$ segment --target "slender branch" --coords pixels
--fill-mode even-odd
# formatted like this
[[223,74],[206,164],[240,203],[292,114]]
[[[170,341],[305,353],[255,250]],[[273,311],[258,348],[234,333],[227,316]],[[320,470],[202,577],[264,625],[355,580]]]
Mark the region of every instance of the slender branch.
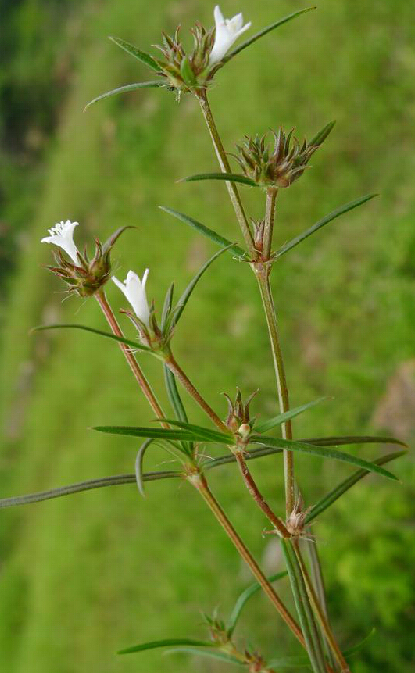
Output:
[[323,610],[317,597],[306,566],[301,553],[298,538],[293,542],[293,546],[305,584],[306,588],[314,613],[315,613],[320,624],[321,629],[340,667],[342,673],[350,673],[349,667],[339,647],[328,623],[327,618]]
[[[138,364],[132,352],[130,347],[123,343],[119,343],[120,348],[123,352],[133,374],[155,414],[157,418],[164,418],[164,414],[152,390],[150,385]],[[124,337],[121,329],[108,302],[104,291],[102,290],[94,294],[102,310],[113,333],[117,336]],[[168,423],[162,422],[162,427],[169,428]]]
[[261,585],[262,589],[301,644],[305,648],[305,642],[299,626],[283,604],[276,592],[265,576],[255,560],[239,536],[219,504],[210,490],[204,475],[193,475],[188,477],[188,481],[197,489],[232,542],[242,558],[246,562],[257,581]]
[[[263,264],[252,265],[258,282],[261,296],[263,303],[266,318],[273,355],[277,384],[279,403],[281,412],[284,413],[289,410],[289,396],[280,344],[278,328],[275,309],[269,282],[269,269]],[[286,499],[286,512],[288,517],[294,509],[295,499],[295,489],[293,455],[291,451],[284,450],[284,475]],[[283,438],[292,439],[291,421],[287,421],[281,425]]]
[[270,259],[272,240],[273,236],[275,213],[275,205],[278,192],[277,188],[272,187],[267,189],[266,198],[266,210],[263,243],[263,257],[266,261]]
[[[222,172],[227,173],[231,173],[230,165],[212,114],[205,90],[199,90],[196,94],[204,117],[213,143],[220,167]],[[253,238],[237,187],[234,182],[226,182],[227,188],[239,223],[250,255],[253,259],[255,256],[255,248]]]
[[237,447],[232,447],[234,455],[238,464],[244,481],[251,495],[257,504],[278,532],[281,537],[290,538],[291,536],[282,520],[276,515],[275,515],[259,490],[255,482],[245,461],[242,451]]
[[229,433],[229,429],[216,413],[204,399],[193,385],[190,380],[178,364],[171,351],[164,360],[166,365],[182,384],[187,391],[210,418],[212,421],[221,432]]

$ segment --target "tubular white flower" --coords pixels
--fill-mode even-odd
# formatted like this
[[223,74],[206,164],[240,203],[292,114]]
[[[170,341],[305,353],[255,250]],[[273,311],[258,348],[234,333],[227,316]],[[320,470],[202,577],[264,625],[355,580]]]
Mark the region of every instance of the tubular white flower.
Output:
[[146,269],[143,276],[142,281],[133,271],[129,271],[123,285],[114,275],[112,279],[116,286],[121,290],[132,307],[137,317],[149,328],[150,309],[147,300],[145,290],[145,286],[150,269]]
[[78,256],[78,251],[73,239],[75,227],[80,223],[76,222],[72,222],[68,220],[65,222],[62,221],[49,230],[50,237],[41,238],[41,242],[51,243],[63,249],[72,260],[75,265],[79,265],[77,254]]
[[215,41],[210,55],[209,62],[210,66],[222,60],[226,53],[240,35],[251,27],[251,21],[243,26],[243,17],[241,13],[237,14],[231,19],[225,19],[218,5],[214,8],[214,15],[216,27]]

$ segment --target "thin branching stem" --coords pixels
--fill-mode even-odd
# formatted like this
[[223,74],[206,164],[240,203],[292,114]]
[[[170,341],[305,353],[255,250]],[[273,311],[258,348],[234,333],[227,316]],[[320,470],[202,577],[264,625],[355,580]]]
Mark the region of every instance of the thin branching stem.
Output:
[[298,539],[293,541],[293,546],[304,581],[311,605],[320,625],[321,630],[329,645],[340,667],[341,673],[350,673],[349,667],[338,645],[329,625],[326,615],[316,595],[316,593],[301,552]]
[[249,492],[259,507],[274,527],[280,536],[286,538],[290,538],[291,536],[284,523],[272,510],[259,490],[257,485],[251,474],[241,450],[237,447],[233,447],[233,451],[245,484]]
[[[266,264],[258,264],[252,265],[257,279],[265,313],[273,356],[276,377],[279,402],[281,413],[286,413],[289,409],[289,396],[281,348],[275,308],[271,291],[269,279],[269,269]],[[295,487],[293,453],[285,449],[284,454],[284,476],[286,499],[286,512],[288,518],[294,508],[295,502]],[[287,439],[292,440],[292,432],[291,421],[289,420],[281,424],[282,436]]]
[[262,588],[262,589],[301,644],[305,648],[305,642],[300,628],[283,603],[272,586],[268,581],[257,563],[241,539],[212,493],[204,476],[198,474],[196,478],[189,478],[189,482],[196,488],[203,498],[243,559],[247,563],[252,573]]
[[216,426],[221,432],[229,433],[229,430],[225,424],[200,394],[175,359],[171,351],[164,360],[166,365],[181,383],[186,390],[209,417]]
[[[119,346],[124,355],[133,374],[156,416],[159,419],[166,417],[165,416],[152,390],[150,385],[138,364],[132,352],[130,347],[120,341]],[[100,290],[95,296],[114,335],[124,338],[122,331],[109,304],[104,291]],[[162,427],[169,428],[168,423],[162,422]]]
[[270,259],[275,217],[275,207],[278,189],[274,187],[267,188],[266,197],[266,209],[264,226],[263,245],[263,258],[268,261]]
[[[197,97],[212,140],[222,173],[232,173],[226,152],[216,126],[206,94],[206,90],[202,89],[197,92]],[[255,248],[251,230],[242,203],[238,190],[234,182],[226,182],[227,187],[234,210],[242,231],[250,256],[254,259],[255,253]]]

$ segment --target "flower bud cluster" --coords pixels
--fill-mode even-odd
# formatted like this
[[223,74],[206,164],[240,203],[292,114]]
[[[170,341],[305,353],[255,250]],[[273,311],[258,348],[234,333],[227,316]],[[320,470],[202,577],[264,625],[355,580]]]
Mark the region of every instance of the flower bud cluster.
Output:
[[226,419],[226,424],[229,429],[235,433],[237,432],[241,437],[244,440],[248,438],[251,432],[253,421],[250,421],[250,412],[249,408],[252,400],[258,392],[258,390],[251,394],[246,403],[242,403],[242,397],[239,388],[234,402],[225,392],[224,394],[228,403],[228,415]]
[[163,59],[154,59],[161,69],[162,76],[166,78],[169,84],[179,95],[198,88],[205,88],[213,77],[214,73],[212,67],[221,61],[237,38],[250,27],[251,23],[243,24],[243,16],[239,14],[228,20],[224,17],[218,5],[214,8],[215,26],[208,31],[198,22],[191,30],[194,42],[194,48],[190,53],[186,53],[180,38],[180,24],[172,37],[163,32],[163,45],[155,45],[163,53]]
[[[55,256],[56,266],[48,266],[48,269],[64,280],[69,287],[69,292],[85,297],[95,294],[109,279],[111,270],[110,253],[116,240],[127,227],[120,228],[103,244],[95,238],[95,251],[93,259],[89,260],[86,248],[81,255],[74,242],[74,230],[78,223],[68,220],[59,223],[49,230],[49,236],[42,239],[42,242],[51,243],[59,248]],[[69,256],[71,262],[62,254],[62,250]]]
[[271,151],[266,140],[266,135],[259,137],[258,135],[252,138],[247,136],[243,144],[237,145],[238,155],[234,157],[238,162],[246,176],[265,187],[288,187],[302,175],[310,158],[318,148],[319,144],[308,143],[305,139],[301,145],[293,135],[293,129],[286,135],[281,127],[278,132],[273,131],[274,139],[274,147]]

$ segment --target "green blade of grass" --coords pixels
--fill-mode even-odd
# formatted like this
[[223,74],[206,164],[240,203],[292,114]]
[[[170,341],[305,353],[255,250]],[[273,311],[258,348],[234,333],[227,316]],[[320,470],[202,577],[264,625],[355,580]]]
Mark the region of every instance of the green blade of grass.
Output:
[[248,177],[242,174],[224,173],[218,173],[207,173],[197,174],[178,180],[178,182],[191,182],[207,180],[215,180],[231,182],[236,182],[253,187],[258,187],[259,185],[255,181]]
[[151,81],[135,83],[130,84],[119,87],[104,93],[96,97],[86,104],[84,108],[84,112],[91,106],[101,100],[123,93],[133,91],[138,89],[151,88],[157,88],[164,87],[166,83],[161,80]]
[[114,335],[98,329],[78,324],[66,323],[68,324],[54,324],[39,326],[32,328],[31,332],[43,331],[53,329],[78,329],[96,334],[130,346],[135,349],[144,351],[151,352],[151,349],[135,341]]
[[[309,524],[313,520],[329,507],[354,485],[368,474],[368,471],[363,469],[357,471],[347,479],[341,482],[338,486],[316,503],[308,513],[305,519],[305,524]],[[374,462],[378,465],[383,465],[407,453],[406,451],[400,451],[380,457]]]
[[393,480],[398,480],[396,476],[374,463],[366,461],[360,458],[333,449],[305,443],[301,442],[287,440],[282,438],[268,438],[264,439],[261,435],[251,435],[250,441],[254,443],[261,443],[272,446],[283,448],[294,451],[306,453],[324,458],[332,459],[358,466],[368,471],[375,472],[383,476]]
[[214,645],[207,641],[195,640],[187,638],[168,638],[155,641],[150,641],[123,649],[117,652],[118,655],[135,653],[158,648],[174,646],[196,646],[211,647]]
[[279,425],[297,416],[312,407],[329,398],[326,397],[321,397],[311,402],[301,406],[294,408],[287,412],[280,414],[273,418],[255,427],[254,426],[254,431],[260,434],[264,433],[278,425]]
[[213,241],[218,245],[237,255],[240,259],[244,259],[246,257],[245,253],[240,246],[231,242],[216,232],[194,219],[180,212],[165,206],[159,206],[160,209],[187,224],[199,232]]
[[151,55],[143,51],[132,45],[126,41],[119,38],[113,36],[109,36],[109,39],[122,49],[124,50],[138,60],[149,67],[156,72],[162,72],[161,67]]
[[290,250],[294,248],[304,240],[320,229],[333,220],[374,198],[378,194],[370,194],[348,203],[340,207],[326,216],[311,227],[303,232],[280,248],[275,254],[275,258],[279,258]]

